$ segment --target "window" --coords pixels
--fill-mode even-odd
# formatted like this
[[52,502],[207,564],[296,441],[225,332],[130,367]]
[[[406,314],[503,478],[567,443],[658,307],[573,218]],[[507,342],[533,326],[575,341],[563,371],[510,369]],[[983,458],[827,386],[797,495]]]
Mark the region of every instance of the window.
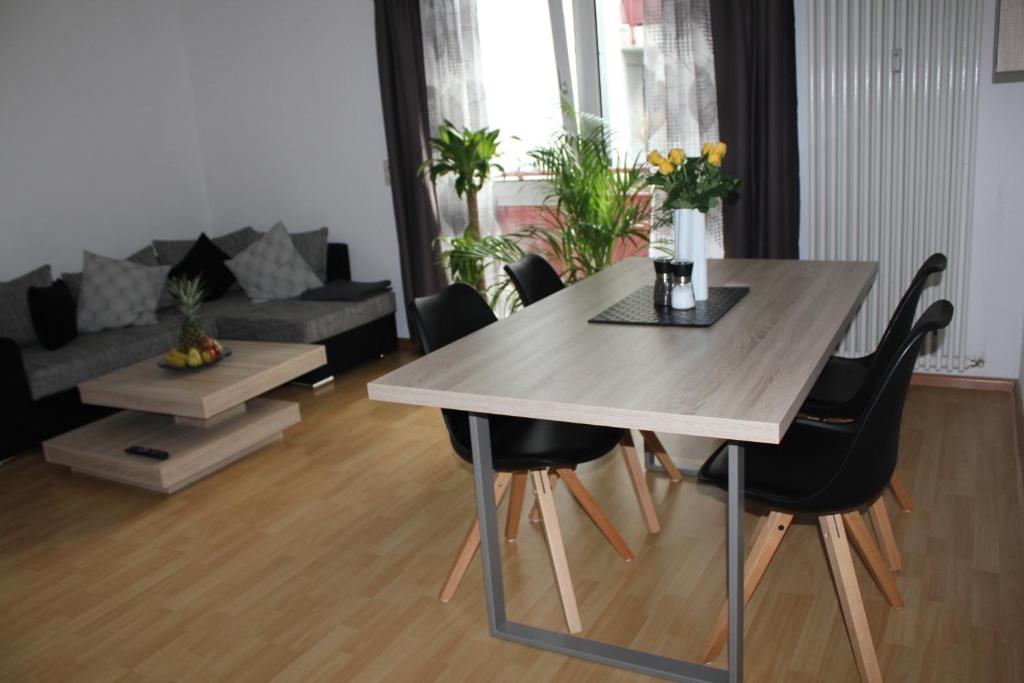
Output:
[[643,0],[594,0],[596,8],[597,40],[602,115],[606,120],[614,134],[619,152],[630,158],[646,153],[647,130],[644,101],[644,45]]
[[547,143],[562,126],[560,94],[556,85],[557,74],[548,0],[477,0],[477,11],[482,73],[488,126],[502,131],[502,164],[510,174],[530,168],[529,150]]

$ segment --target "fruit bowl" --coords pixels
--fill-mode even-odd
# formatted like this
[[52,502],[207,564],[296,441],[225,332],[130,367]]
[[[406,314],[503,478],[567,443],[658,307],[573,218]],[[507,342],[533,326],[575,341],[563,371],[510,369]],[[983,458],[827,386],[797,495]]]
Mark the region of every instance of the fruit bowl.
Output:
[[191,348],[188,353],[182,352],[178,347],[172,349],[157,361],[157,365],[162,368],[179,371],[198,371],[215,365],[232,353],[230,349],[222,346],[214,340],[209,340],[208,344],[204,342],[203,348],[195,347]]

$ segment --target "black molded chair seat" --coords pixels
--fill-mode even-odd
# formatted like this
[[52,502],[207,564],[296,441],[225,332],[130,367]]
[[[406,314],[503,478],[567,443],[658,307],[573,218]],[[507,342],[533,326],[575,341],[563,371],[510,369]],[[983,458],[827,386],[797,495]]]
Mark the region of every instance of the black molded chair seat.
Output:
[[830,412],[831,408],[838,404],[843,404],[851,400],[868,378],[874,354],[858,358],[830,357],[811,390],[800,411],[817,416],[820,412]]
[[[575,466],[601,458],[617,447],[623,435],[623,429],[503,416],[490,416],[491,439],[493,463],[495,471],[515,471]],[[463,460],[472,464],[472,456],[467,415],[448,411],[445,416],[454,449]]]
[[[849,505],[840,504],[831,509],[807,506],[814,501],[814,494],[826,488],[839,470],[853,435],[838,429],[823,428],[798,421],[792,425],[780,445],[745,443],[745,492],[748,499],[787,512],[812,512],[823,514],[848,509]],[[727,454],[724,448],[706,461],[698,472],[698,481],[727,490]],[[846,503],[837,498],[836,503]]]

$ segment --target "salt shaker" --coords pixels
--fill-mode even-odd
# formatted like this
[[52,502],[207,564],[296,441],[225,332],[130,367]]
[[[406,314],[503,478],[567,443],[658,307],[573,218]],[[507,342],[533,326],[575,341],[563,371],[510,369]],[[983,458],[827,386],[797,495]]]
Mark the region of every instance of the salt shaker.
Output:
[[671,292],[671,308],[675,310],[687,310],[695,308],[695,299],[691,279],[693,268],[693,262],[684,261],[671,263],[673,285]]
[[656,275],[654,289],[653,301],[655,308],[663,309],[671,307],[671,299],[674,282],[672,263],[670,259],[666,258],[662,258],[654,260],[654,266]]

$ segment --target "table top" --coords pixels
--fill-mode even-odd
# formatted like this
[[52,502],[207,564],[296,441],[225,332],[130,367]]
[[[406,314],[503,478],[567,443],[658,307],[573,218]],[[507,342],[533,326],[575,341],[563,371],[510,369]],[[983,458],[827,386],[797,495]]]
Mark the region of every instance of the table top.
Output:
[[708,260],[710,285],[749,285],[751,292],[713,326],[706,328],[650,327],[627,325],[588,324],[587,320],[654,278],[653,267],[647,258],[633,257],[367,384],[370,399],[443,408],[778,444],[824,365],[842,338],[877,275],[874,262],[767,260]]
[[325,349],[322,345],[222,340],[223,345],[233,353],[213,366],[191,371],[175,370],[158,367],[158,356],[79,384],[79,389],[83,403],[140,411],[203,419],[207,419],[294,379],[326,363]]

